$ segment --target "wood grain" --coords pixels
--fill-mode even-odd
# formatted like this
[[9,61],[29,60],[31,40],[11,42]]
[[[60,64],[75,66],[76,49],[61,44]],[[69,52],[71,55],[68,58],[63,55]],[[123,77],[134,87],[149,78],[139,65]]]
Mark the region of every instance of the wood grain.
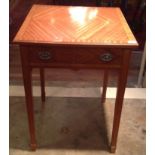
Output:
[[124,17],[119,8],[93,7],[83,7],[63,6],[41,5],[33,5],[27,17],[19,31],[14,39],[15,43],[43,43],[50,44],[73,44],[91,45],[89,44],[96,45],[111,45],[132,46],[137,46],[137,42],[130,29]]

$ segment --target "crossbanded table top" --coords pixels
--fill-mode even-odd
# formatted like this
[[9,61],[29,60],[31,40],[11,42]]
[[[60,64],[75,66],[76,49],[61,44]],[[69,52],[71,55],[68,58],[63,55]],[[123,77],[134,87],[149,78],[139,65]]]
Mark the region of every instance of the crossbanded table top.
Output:
[[14,43],[24,43],[28,44],[32,43],[45,44],[67,44],[72,45],[70,44],[89,45],[105,45],[109,46],[116,45],[124,46],[133,47],[137,46],[138,44],[124,17],[120,9],[121,8],[109,7],[91,7],[69,6],[64,6],[42,5],[33,5],[22,25],[14,39]]

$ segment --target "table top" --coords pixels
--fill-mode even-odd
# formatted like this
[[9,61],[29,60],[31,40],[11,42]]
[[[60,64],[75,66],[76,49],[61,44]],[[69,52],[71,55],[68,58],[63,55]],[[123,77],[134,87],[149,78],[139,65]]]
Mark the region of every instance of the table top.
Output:
[[63,6],[41,5],[33,5],[25,20],[22,25],[14,39],[14,43],[25,44],[29,44],[33,43],[42,44],[65,44],[72,45],[76,44],[83,45],[95,45],[114,46],[112,45],[121,46],[136,47],[138,44],[125,19],[120,9],[121,8],[109,7],[90,7],[68,6]]

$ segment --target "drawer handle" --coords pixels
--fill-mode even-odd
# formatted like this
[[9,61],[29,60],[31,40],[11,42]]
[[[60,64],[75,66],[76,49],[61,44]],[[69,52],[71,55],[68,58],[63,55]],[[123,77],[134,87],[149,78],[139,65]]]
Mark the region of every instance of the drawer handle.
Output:
[[109,62],[113,59],[113,55],[110,53],[105,53],[100,56],[101,61],[105,62]]
[[46,51],[42,51],[38,53],[39,58],[42,60],[50,60],[52,57],[50,52]]

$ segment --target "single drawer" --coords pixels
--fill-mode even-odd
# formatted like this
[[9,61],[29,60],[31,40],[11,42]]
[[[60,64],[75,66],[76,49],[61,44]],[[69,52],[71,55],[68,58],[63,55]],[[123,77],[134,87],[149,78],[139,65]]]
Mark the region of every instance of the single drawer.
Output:
[[44,46],[37,47],[31,46],[33,47],[29,47],[28,51],[29,59],[30,63],[35,64],[35,63],[39,65],[39,64],[43,65],[50,64],[59,65],[63,64],[67,65],[121,65],[122,61],[123,53],[123,51],[119,49],[114,49],[94,47],[93,48],[89,47],[60,47],[56,46],[52,47],[42,47]]

